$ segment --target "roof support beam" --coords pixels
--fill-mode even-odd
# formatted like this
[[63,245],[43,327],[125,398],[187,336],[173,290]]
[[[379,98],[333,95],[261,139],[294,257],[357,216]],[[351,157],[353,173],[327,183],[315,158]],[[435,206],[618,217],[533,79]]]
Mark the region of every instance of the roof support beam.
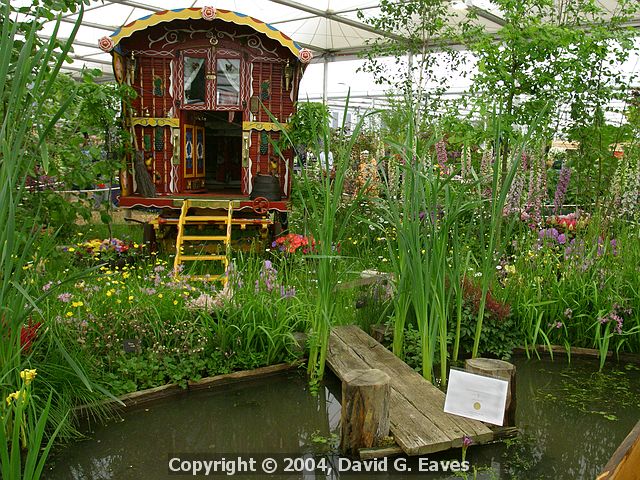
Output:
[[474,4],[473,0],[466,0],[465,4],[470,11],[476,14],[476,15],[500,26],[504,26],[506,23],[504,19],[486,10],[475,5]]
[[77,60],[88,62],[88,63],[92,63],[104,65],[112,65],[111,61],[104,60],[92,58],[87,56],[77,55],[71,55],[70,57]]
[[[309,16],[304,16],[285,20],[281,20],[272,22],[269,23],[272,25],[277,25],[294,22],[313,19],[318,17],[315,15],[307,15]],[[353,13],[353,12],[369,10],[378,7],[364,7],[360,8],[349,8],[349,9],[333,11],[332,13],[335,15],[341,15],[345,13]]]
[[[83,20],[81,25],[84,26],[101,30],[108,31],[112,32],[118,29],[120,27],[106,25],[87,22]],[[66,18],[66,17],[59,20],[64,23],[77,24],[77,18]]]
[[341,23],[352,27],[358,29],[396,40],[402,40],[405,38],[400,35],[381,31],[370,25],[343,17],[331,11],[325,11],[301,4],[291,0],[270,0],[271,2],[283,5],[321,17]]
[[[74,45],[100,50],[97,41],[95,43],[91,43],[77,40],[73,40],[73,45]],[[67,43],[70,40],[67,38],[57,38],[57,42],[58,41],[63,44]],[[47,41],[51,39],[51,37],[47,35],[37,35],[43,40],[47,40]]]
[[107,0],[111,3],[115,3],[135,8],[143,9],[148,11],[157,12],[165,11],[166,9],[161,8],[150,5],[132,1],[126,0]]

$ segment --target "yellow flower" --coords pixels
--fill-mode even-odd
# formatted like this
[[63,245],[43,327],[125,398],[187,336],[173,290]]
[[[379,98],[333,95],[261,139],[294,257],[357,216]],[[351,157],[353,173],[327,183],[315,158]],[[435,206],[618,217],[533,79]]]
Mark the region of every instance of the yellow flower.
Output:
[[82,306],[85,304],[81,301],[77,301],[79,302],[72,302],[72,307],[77,308]]
[[69,247],[68,250],[68,252],[74,252],[75,250],[75,248],[71,247]]
[[505,267],[505,271],[510,274],[512,274],[516,272],[515,266],[511,265],[506,265]]
[[6,398],[7,405],[11,405],[12,401],[16,401],[20,399],[21,396],[23,401],[26,399],[26,392],[22,391],[15,391],[17,392],[10,393]]
[[128,299],[130,301],[131,301],[135,298],[133,296],[129,296]]
[[113,296],[112,295],[112,291],[110,290],[106,292],[106,296],[109,297]]
[[21,379],[23,379],[25,383],[25,385],[29,385],[37,375],[36,369],[26,369],[22,371],[21,370],[20,375]]
[[177,299],[176,301],[175,299],[173,302],[174,305],[177,305],[178,303]]
[[73,316],[73,312],[70,311],[66,313],[67,318],[68,317],[72,317]]
[[158,298],[163,298],[163,294],[161,292],[159,295],[158,293]]
[[116,301],[117,304],[120,304],[121,302],[120,298],[119,300],[118,298]]

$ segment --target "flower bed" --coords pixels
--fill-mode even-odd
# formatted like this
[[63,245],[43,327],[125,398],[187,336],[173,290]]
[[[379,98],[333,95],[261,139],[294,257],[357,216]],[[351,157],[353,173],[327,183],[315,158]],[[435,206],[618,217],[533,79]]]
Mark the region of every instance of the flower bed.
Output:
[[130,264],[143,255],[143,247],[145,246],[126,240],[122,240],[117,238],[101,239],[96,238],[84,242],[78,243],[74,246],[63,247],[63,251],[73,254],[74,260],[80,263],[108,263],[110,266],[122,268],[125,264]]

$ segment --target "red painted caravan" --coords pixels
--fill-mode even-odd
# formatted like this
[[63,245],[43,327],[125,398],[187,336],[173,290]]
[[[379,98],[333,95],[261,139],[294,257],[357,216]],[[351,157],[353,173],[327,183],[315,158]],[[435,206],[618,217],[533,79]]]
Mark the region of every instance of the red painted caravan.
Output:
[[279,122],[284,123],[292,115],[302,73],[311,56],[310,52],[270,25],[240,13],[209,7],[164,11],[134,21],[99,41],[100,47],[112,54],[116,81],[131,85],[138,95],[125,115],[134,140],[135,155],[128,161],[128,168],[121,173],[122,194],[119,205],[126,207],[180,208],[184,199],[204,200],[232,201],[234,211],[256,212],[264,218],[265,213],[286,212],[291,193],[292,149],[279,156],[272,145],[280,136]]

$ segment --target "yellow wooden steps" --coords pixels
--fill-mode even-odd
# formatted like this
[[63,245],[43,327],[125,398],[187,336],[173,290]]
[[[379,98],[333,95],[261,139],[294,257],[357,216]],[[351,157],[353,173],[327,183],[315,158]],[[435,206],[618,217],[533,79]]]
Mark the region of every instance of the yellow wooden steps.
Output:
[[201,235],[184,235],[183,237],[183,241],[204,241],[208,240],[213,241],[223,241],[226,239],[226,235],[211,236]]
[[[174,276],[178,278],[183,261],[218,261],[223,262],[225,273],[229,265],[232,226],[233,220],[234,202],[229,201],[227,205],[227,215],[197,215],[189,212],[190,209],[196,207],[191,200],[185,199],[182,204],[180,216],[177,223],[178,233],[176,241],[176,254],[174,262]],[[214,243],[221,243],[224,248],[225,254],[221,255],[199,254],[201,255],[184,254],[183,251],[185,242],[190,242],[195,241]],[[226,227],[226,235],[185,235],[185,226],[202,224],[204,222],[223,222]],[[226,284],[227,279],[226,275],[200,275],[188,277],[194,279],[208,281],[219,280]],[[207,209],[220,209],[219,201],[211,202],[210,206],[204,200],[197,200],[197,208],[202,210]]]
[[226,259],[226,255],[208,255],[204,254],[200,255],[186,255],[182,254],[181,256],[181,260],[193,261],[200,260],[220,261],[224,261]]
[[[225,221],[226,224],[227,216],[207,216],[201,215],[199,216],[186,216],[183,220],[187,222],[193,222],[214,221]],[[183,205],[188,205],[189,201],[184,201]]]

